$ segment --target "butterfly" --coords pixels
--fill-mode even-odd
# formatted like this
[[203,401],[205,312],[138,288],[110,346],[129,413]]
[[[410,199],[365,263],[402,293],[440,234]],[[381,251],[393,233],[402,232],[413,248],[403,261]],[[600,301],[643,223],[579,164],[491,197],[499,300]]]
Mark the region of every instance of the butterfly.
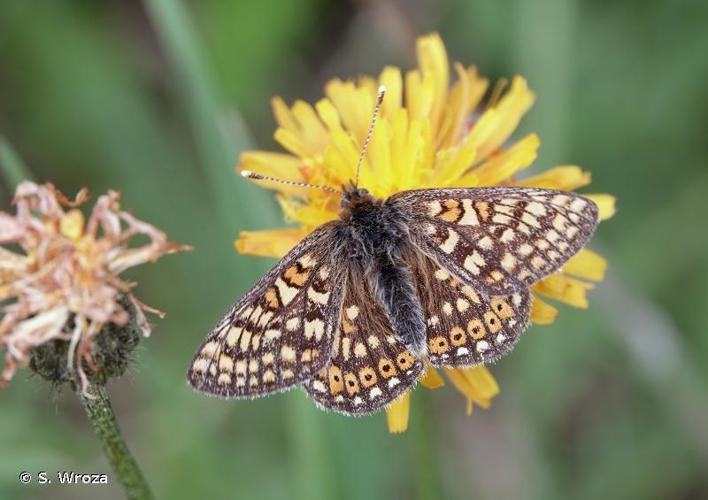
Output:
[[[298,244],[229,310],[198,348],[188,371],[188,381],[198,391],[227,398],[261,397],[300,385],[321,408],[349,415],[371,414],[391,403],[412,388],[430,363],[434,367],[468,367],[494,361],[511,351],[528,325],[532,298],[528,287],[557,270],[587,243],[598,223],[598,207],[590,200],[575,193],[532,188],[484,187],[409,190],[379,200],[356,183],[342,188],[340,219],[320,226]],[[380,90],[371,132],[383,94]],[[249,172],[247,177],[275,180]]]

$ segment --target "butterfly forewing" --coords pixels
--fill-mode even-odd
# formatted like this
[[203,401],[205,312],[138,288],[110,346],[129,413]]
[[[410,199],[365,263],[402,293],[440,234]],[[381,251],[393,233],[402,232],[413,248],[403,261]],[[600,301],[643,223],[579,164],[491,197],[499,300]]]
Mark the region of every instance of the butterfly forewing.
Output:
[[482,291],[462,282],[459,278],[427,257],[416,256],[408,259],[414,275],[427,326],[428,359],[433,366],[468,366],[493,361],[511,351],[528,324],[530,297],[528,289],[522,288],[502,296],[488,296]]
[[382,307],[368,286],[362,266],[353,261],[350,266],[345,295],[332,355],[332,362],[304,385],[311,397],[322,407],[346,414],[361,415],[375,412],[393,401],[411,388],[423,371],[423,363],[414,356],[399,339]]
[[217,325],[196,352],[188,373],[188,378],[193,387],[203,392],[226,397],[252,397],[272,393],[300,383],[321,369],[329,360],[342,298],[341,285],[342,268],[330,251],[334,241],[331,225],[325,225],[311,234],[289,253],[246,294]]
[[501,295],[523,288],[556,271],[585,244],[592,234],[598,222],[597,206],[590,200],[574,193],[528,188],[463,188],[459,189],[429,189],[404,192],[393,196],[388,202],[403,212],[410,220],[411,231],[421,249],[463,280],[490,295]]

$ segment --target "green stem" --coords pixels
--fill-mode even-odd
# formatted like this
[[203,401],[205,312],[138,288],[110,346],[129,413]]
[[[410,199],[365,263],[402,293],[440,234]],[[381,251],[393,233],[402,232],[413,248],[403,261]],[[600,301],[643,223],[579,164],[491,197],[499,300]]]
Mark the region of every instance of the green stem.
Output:
[[10,143],[5,137],[0,135],[0,169],[10,185],[11,191],[14,192],[14,188],[22,181],[32,179],[33,177],[20,157]]
[[87,396],[79,392],[79,396],[97,435],[102,442],[105,453],[125,490],[127,498],[138,500],[154,498],[142,472],[127,446],[118,426],[105,386],[95,385],[91,389],[91,396]]
[[443,484],[440,474],[439,462],[435,459],[435,439],[433,435],[434,429],[431,423],[430,406],[427,395],[422,391],[418,390],[412,398],[412,405],[411,420],[413,435],[416,470],[415,478],[416,484],[416,498],[420,500],[426,500],[440,498],[443,491]]
[[228,233],[236,226],[241,227],[253,220],[263,220],[265,215],[275,222],[275,208],[267,197],[254,197],[244,204],[239,193],[239,185],[246,185],[236,176],[234,168],[237,157],[235,149],[245,149],[251,142],[245,130],[241,130],[235,144],[229,144],[219,126],[220,104],[215,82],[204,60],[202,47],[196,33],[185,2],[178,0],[143,0],[146,10],[162,46],[170,60],[181,90],[184,104],[191,122],[197,148],[219,212]]

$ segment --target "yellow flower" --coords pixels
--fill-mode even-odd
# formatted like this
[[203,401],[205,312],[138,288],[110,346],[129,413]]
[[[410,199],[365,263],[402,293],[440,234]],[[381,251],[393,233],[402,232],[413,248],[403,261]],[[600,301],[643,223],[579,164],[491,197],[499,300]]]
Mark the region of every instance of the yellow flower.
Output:
[[[386,66],[377,78],[365,76],[355,81],[331,80],[325,87],[325,97],[312,106],[300,100],[289,106],[277,96],[272,102],[277,128],[274,138],[288,153],[250,151],[242,154],[238,168],[288,180],[339,187],[352,179],[369,125],[379,85],[386,86],[386,97],[362,166],[360,184],[381,199],[400,191],[417,188],[468,187],[498,185],[574,190],[590,183],[590,174],[575,165],[558,166],[531,177],[519,178],[517,174],[531,165],[536,158],[540,140],[532,133],[513,142],[509,141],[520,120],[533,104],[534,96],[521,76],[515,76],[504,94],[498,85],[486,105],[481,104],[488,89],[488,81],[479,75],[476,68],[454,63],[456,82],[450,86],[450,67],[444,44],[437,34],[430,34],[417,40],[418,67],[403,74],[399,68]],[[286,220],[297,225],[293,228],[241,233],[235,245],[239,252],[254,255],[280,257],[317,226],[338,217],[340,196],[329,192],[261,181],[253,181],[275,191]],[[589,250],[582,250],[558,272],[535,284],[531,320],[539,324],[553,323],[558,310],[539,296],[587,309],[587,292],[593,288],[592,282],[602,280],[606,266],[605,259]],[[484,365],[472,368],[443,370],[448,379],[467,398],[467,412],[471,413],[473,404],[486,408],[499,390],[495,380]],[[406,395],[387,409],[390,432],[403,432],[407,427],[410,397]],[[586,195],[598,204],[601,220],[614,214],[614,197],[604,194]],[[444,384],[439,373],[430,367],[421,384],[432,389]]]
[[[0,246],[0,265],[0,347],[7,350],[5,364],[0,377],[0,386],[10,382],[18,367],[28,364],[30,355],[43,345],[55,340],[65,341],[68,345],[66,357],[66,376],[76,383],[86,395],[89,383],[85,367],[98,371],[97,350],[94,340],[108,322],[124,327],[132,317],[125,305],[127,299],[142,335],[150,335],[150,326],[143,312],[162,313],[140,302],[131,291],[135,284],[124,281],[119,276],[125,269],[156,260],[163,255],[189,248],[169,241],[163,232],[120,209],[118,192],[112,191],[99,197],[87,220],[78,208],[89,197],[86,190],[80,191],[73,202],[69,200],[51,184],[39,185],[32,182],[23,182],[17,188],[14,201],[16,214],[0,212]],[[147,242],[137,245],[132,241],[135,236],[146,238]],[[118,345],[121,341],[114,337],[111,344]]]

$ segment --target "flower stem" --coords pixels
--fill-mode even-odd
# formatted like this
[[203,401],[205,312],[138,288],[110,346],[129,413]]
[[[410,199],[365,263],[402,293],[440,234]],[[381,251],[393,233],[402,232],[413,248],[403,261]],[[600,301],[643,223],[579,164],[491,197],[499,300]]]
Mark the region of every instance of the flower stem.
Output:
[[9,141],[5,137],[0,135],[0,170],[11,188],[9,192],[13,192],[16,185],[25,180],[31,180],[32,176],[24,163]]
[[154,498],[142,472],[127,446],[118,426],[108,395],[104,386],[94,384],[91,388],[91,396],[83,395],[79,390],[79,396],[97,435],[102,442],[105,453],[125,490],[127,498],[138,500]]

